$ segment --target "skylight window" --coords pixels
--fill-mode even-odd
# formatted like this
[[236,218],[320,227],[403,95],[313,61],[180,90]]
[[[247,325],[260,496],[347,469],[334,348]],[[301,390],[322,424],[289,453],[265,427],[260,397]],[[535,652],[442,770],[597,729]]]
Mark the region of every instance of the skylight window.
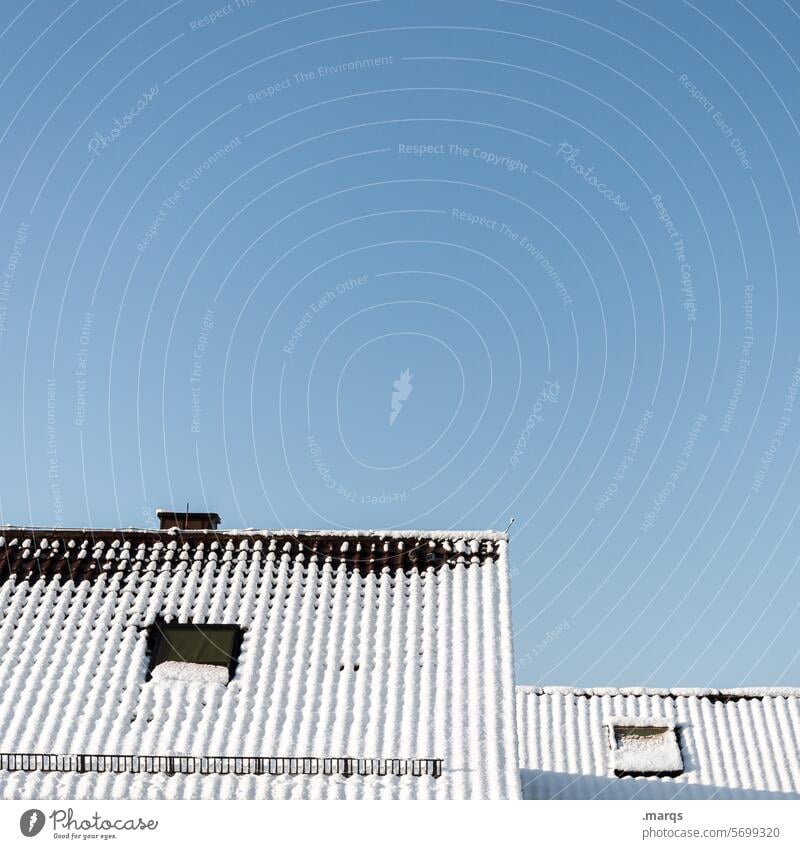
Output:
[[171,680],[227,683],[235,672],[243,631],[238,625],[178,624],[159,620],[150,628],[150,658],[149,673],[154,680]]
[[623,717],[609,720],[609,726],[611,753],[611,765],[617,777],[630,776],[641,776],[672,777],[682,774],[684,768],[676,728],[670,721],[662,718],[640,718]]

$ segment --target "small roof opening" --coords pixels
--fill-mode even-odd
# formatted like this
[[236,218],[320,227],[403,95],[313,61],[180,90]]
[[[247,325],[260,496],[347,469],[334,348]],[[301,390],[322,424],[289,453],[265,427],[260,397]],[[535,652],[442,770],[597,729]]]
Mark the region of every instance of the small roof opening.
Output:
[[[211,675],[213,679],[225,683],[233,677],[237,663],[243,634],[242,629],[237,625],[178,623],[169,623],[159,619],[150,629],[149,640],[150,659],[149,668],[150,676],[158,678],[175,677],[185,680],[199,680],[200,673],[204,671],[213,673],[215,668],[226,675]],[[168,675],[154,673],[159,669]]]
[[674,777],[683,773],[684,767],[677,732],[674,725],[663,719],[620,718],[609,721],[611,765],[617,777],[631,776],[654,777]]

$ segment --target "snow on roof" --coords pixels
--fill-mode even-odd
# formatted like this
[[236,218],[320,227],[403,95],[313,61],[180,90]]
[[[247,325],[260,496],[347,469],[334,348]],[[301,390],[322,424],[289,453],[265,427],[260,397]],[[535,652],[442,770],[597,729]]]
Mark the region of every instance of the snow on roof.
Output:
[[225,685],[229,680],[229,672],[227,668],[222,666],[199,663],[187,663],[172,661],[165,661],[154,668],[152,675],[152,680],[162,682],[169,685],[173,682],[192,682],[198,684]]
[[640,716],[635,717],[623,716],[621,717],[609,717],[606,721],[609,730],[610,758],[610,765],[618,777],[625,775],[650,776],[676,775],[683,772],[684,767],[674,720],[662,717]]
[[[509,533],[490,530],[413,530],[315,529],[260,529],[254,528],[232,529],[193,529],[185,530],[177,527],[160,532],[183,535],[192,534],[201,535],[252,536],[300,538],[307,537],[336,539],[341,538],[372,538],[404,540],[491,541],[508,541]],[[66,535],[70,536],[139,533],[158,533],[152,529],[135,527],[102,529],[90,528],[56,528],[44,526],[25,526],[0,524],[0,529],[7,537],[10,530],[16,535],[28,533],[41,535],[46,532],[57,535]]]
[[[654,690],[646,688],[593,689],[517,687],[517,718],[522,787],[524,798],[586,799],[591,798],[684,799],[699,798],[800,798],[800,691],[787,688],[753,688],[726,690]],[[653,729],[649,740],[633,732],[618,734],[619,729]],[[614,770],[636,774],[619,777]],[[619,754],[628,744],[629,755]]]
[[[506,537],[496,533],[336,532],[111,531],[5,528],[0,535],[0,753],[317,758],[442,759],[442,775],[230,775],[15,771],[0,768],[0,795],[7,798],[226,798],[519,797]],[[158,617],[179,622],[238,624],[244,632],[235,672],[230,682],[186,680],[185,669],[147,679],[148,628]]]
[[667,698],[676,698],[693,696],[698,697],[726,699],[741,698],[760,698],[766,696],[800,697],[800,688],[792,687],[770,687],[714,688],[666,688],[626,687],[616,688],[608,687],[578,688],[566,686],[518,686],[516,691],[534,695],[572,695],[587,698],[591,696],[661,696]]

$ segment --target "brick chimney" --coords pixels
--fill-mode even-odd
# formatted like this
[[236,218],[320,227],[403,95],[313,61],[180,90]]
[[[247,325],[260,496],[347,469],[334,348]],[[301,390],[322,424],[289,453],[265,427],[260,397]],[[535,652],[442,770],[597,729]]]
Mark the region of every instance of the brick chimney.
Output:
[[160,529],[163,530],[176,527],[183,530],[216,530],[220,522],[220,515],[215,512],[198,512],[180,511],[170,511],[158,508],[156,515],[160,523]]

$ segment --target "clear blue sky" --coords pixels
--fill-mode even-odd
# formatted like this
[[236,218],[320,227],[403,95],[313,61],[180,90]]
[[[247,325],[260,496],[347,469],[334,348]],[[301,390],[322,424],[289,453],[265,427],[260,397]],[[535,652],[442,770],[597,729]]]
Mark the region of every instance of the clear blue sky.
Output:
[[225,527],[505,528],[511,516],[514,617],[519,681],[573,684],[723,685],[800,683],[800,538],[798,266],[800,11],[793,3],[453,2],[270,3],[266,2],[15,2],[0,9],[0,368],[2,375],[0,513],[5,523],[148,527],[160,505],[217,510]]

